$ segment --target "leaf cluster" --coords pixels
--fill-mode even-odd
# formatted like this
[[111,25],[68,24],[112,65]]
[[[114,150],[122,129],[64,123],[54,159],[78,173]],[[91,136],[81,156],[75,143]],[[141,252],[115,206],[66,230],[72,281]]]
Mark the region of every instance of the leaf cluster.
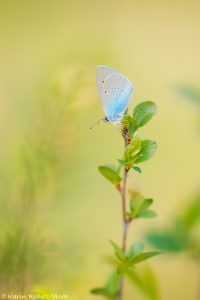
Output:
[[132,116],[126,114],[122,121],[122,125],[128,126],[129,134],[132,135],[141,127],[142,127],[151,120],[151,119],[155,114],[157,110],[155,103],[154,103],[151,101],[147,101],[139,103],[135,108],[134,108]]
[[115,253],[115,255],[119,263],[118,268],[119,274],[120,272],[120,268],[122,265],[128,267],[133,267],[137,264],[146,260],[161,253],[162,252],[154,251],[150,251],[144,252],[144,247],[143,243],[137,242],[139,243],[134,243],[127,252],[128,253],[124,253],[122,250],[118,245],[111,241],[111,243],[114,249]]
[[[119,289],[121,276],[125,276],[130,279],[144,292],[148,294],[150,293],[149,288],[143,280],[139,276],[135,271],[134,267],[137,264],[147,260],[161,253],[157,251],[144,251],[144,247],[143,243],[139,242],[133,244],[125,254],[118,245],[111,241],[115,254],[117,260],[116,265],[116,270],[109,279],[105,286],[100,288],[96,288],[91,290],[92,294],[101,295],[109,299],[115,299]],[[148,280],[151,280],[150,276]]]
[[115,185],[121,182],[122,178],[120,174],[121,169],[122,165],[128,169],[133,169],[140,174],[142,172],[140,167],[137,165],[149,159],[155,154],[157,147],[156,142],[148,139],[142,140],[137,136],[137,130],[141,127],[148,123],[156,112],[156,106],[152,101],[147,101],[141,103],[136,106],[134,110],[132,115],[125,115],[121,122],[122,126],[122,135],[126,130],[127,137],[129,141],[129,145],[124,152],[122,159],[118,159],[118,165],[114,168],[111,166],[105,165],[99,167],[99,172],[108,180]]
[[137,192],[138,193],[133,193],[130,200],[130,211],[125,214],[129,217],[129,220],[140,218],[151,218],[156,216],[156,214],[154,210],[150,209],[151,205],[152,205],[154,200],[151,198],[144,198],[141,194]]

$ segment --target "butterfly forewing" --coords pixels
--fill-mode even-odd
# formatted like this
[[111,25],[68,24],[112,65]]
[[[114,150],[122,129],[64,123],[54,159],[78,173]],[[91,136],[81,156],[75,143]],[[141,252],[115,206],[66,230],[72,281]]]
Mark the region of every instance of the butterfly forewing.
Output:
[[97,86],[100,99],[101,102],[103,107],[104,108],[105,84],[106,78],[113,73],[116,73],[116,71],[115,71],[109,67],[102,65],[98,66],[97,66],[96,70],[96,74]]
[[98,67],[97,65],[96,71],[97,85],[100,86],[101,86],[102,82],[103,84],[107,76],[113,73],[117,73],[116,71],[109,67],[103,65],[99,65]]

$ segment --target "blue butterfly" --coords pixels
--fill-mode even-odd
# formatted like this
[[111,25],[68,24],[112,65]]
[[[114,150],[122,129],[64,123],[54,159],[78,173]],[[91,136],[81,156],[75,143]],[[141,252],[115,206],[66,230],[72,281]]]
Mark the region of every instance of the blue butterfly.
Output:
[[123,75],[114,70],[109,67],[103,65],[99,65],[96,69],[97,86],[100,99],[102,105],[106,116],[102,120],[106,122],[113,122],[115,125],[120,123],[121,119],[122,119],[134,92],[134,88],[132,82],[127,78]]

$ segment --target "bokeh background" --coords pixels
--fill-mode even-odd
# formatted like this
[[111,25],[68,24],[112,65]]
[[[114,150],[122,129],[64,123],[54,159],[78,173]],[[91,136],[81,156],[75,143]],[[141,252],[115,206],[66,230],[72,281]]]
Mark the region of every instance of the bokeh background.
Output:
[[[109,124],[101,124],[89,132],[90,125],[103,115],[98,99],[95,78],[95,69],[97,64],[106,64],[126,75],[133,81],[136,91],[131,106],[146,100],[154,100],[158,107],[158,114],[141,132],[142,137],[155,139],[158,143],[157,155],[144,166],[142,175],[134,173],[129,181],[129,186],[141,191],[144,195],[154,197],[158,217],[150,221],[138,221],[130,232],[129,243],[142,239],[149,229],[167,225],[171,219],[199,189],[200,179],[199,165],[200,133],[198,126],[199,111],[195,105],[184,100],[176,91],[176,86],[184,83],[199,87],[200,53],[199,29],[200,25],[200,1],[113,1],[80,1],[47,0],[11,1],[0,1],[0,135],[1,139],[0,154],[0,225],[0,291],[29,291],[38,287],[54,292],[69,294],[71,300],[91,300],[96,298],[88,292],[92,287],[102,285],[111,269],[105,264],[103,256],[112,252],[108,239],[120,242],[121,232],[120,200],[117,193],[97,171],[97,165],[113,162],[120,157],[123,147],[119,129]],[[185,254],[166,255],[153,259],[150,263],[160,287],[161,300],[196,299],[200,278],[199,265]],[[136,287],[126,284],[125,299],[145,299]]]

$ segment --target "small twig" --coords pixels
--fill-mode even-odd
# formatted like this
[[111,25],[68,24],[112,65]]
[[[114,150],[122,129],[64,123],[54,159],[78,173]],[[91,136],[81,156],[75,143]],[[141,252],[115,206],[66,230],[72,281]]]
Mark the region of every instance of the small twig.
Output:
[[[124,170],[123,183],[122,187],[120,191],[122,202],[122,216],[123,224],[122,243],[122,249],[125,254],[127,242],[127,237],[129,221],[126,216],[126,191],[127,179],[129,168],[128,170],[126,166],[124,166]],[[124,285],[124,277],[122,276],[120,281],[120,285],[118,293],[117,298],[116,300],[122,300],[123,291]],[[124,138],[125,145],[125,149],[127,149],[129,143],[128,136],[128,130],[125,128],[123,128],[122,134]]]
[[[197,298],[195,299],[200,300],[200,284],[198,284],[198,289],[197,289]],[[200,264],[199,264],[200,263],[200,257],[198,256],[198,258],[197,258],[198,267]],[[200,279],[200,276],[199,276],[199,279]],[[199,274],[200,275],[200,274]]]

